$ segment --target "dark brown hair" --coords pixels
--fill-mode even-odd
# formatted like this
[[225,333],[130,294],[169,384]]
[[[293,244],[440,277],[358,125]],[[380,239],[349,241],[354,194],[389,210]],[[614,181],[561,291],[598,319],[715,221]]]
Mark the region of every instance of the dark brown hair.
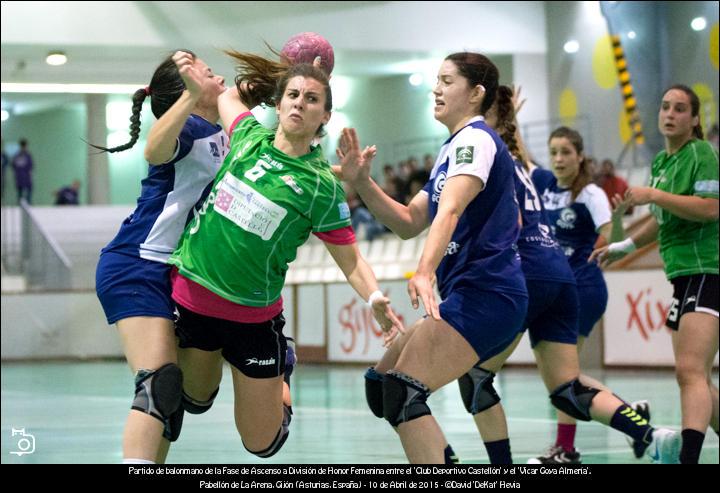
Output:
[[[691,116],[695,117],[699,115],[700,107],[700,100],[696,93],[688,86],[681,84],[677,84],[670,87],[663,92],[663,97],[669,91],[674,89],[679,90],[687,94],[690,100],[691,108]],[[704,135],[699,119],[697,125],[693,129],[693,137],[701,140],[704,139]]]
[[149,86],[136,90],[132,97],[132,113],[130,119],[130,132],[131,140],[126,144],[112,148],[108,148],[92,144],[89,145],[104,152],[116,153],[132,148],[139,138],[141,123],[140,118],[143,104],[147,96],[151,97],[151,110],[154,116],[159,119],[180,97],[185,89],[185,85],[173,59],[173,55],[177,51],[182,51],[188,53],[195,59],[196,55],[190,50],[181,49],[176,51],[166,57],[153,73]]
[[[580,161],[578,174],[573,182],[571,186],[571,201],[574,202],[577,197],[585,186],[592,183],[592,172],[589,168],[588,162],[584,155]],[[578,154],[582,154],[584,149],[582,136],[575,130],[564,126],[556,129],[551,133],[548,141],[548,145],[553,138],[567,138],[573,146]]]
[[499,83],[499,72],[496,66],[485,56],[481,54],[470,52],[459,52],[447,56],[445,60],[450,60],[456,65],[460,74],[468,80],[470,86],[473,87],[479,84],[485,88],[485,94],[481,103],[478,113],[482,115],[491,107],[495,99]]

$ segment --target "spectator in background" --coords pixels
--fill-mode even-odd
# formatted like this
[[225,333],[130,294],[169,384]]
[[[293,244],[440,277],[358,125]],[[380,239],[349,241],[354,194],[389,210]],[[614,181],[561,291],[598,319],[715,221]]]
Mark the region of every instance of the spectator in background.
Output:
[[9,164],[9,157],[5,151],[4,145],[4,141],[2,141],[2,157],[1,166],[2,174],[0,179],[1,193],[0,197],[2,198],[3,204],[4,202],[5,177],[6,168]]
[[[625,179],[615,174],[615,168],[612,160],[606,158],[602,162],[599,168],[599,177],[596,181],[597,185],[603,189],[607,196],[608,200],[612,202],[614,196],[618,194],[620,198],[624,198],[625,192],[629,189],[628,184]],[[625,212],[625,216],[632,214],[634,207],[630,205]]]
[[388,231],[384,225],[378,222],[366,207],[364,203],[359,197],[354,188],[349,183],[343,183],[346,194],[347,201],[351,215],[351,223],[352,227],[355,232],[358,239],[372,241],[378,236]]
[[426,153],[423,158],[423,167],[424,171],[428,173],[428,177],[433,168],[434,167],[435,159],[433,155],[429,153]]
[[12,165],[15,175],[15,179],[18,196],[18,204],[23,197],[31,205],[32,187],[32,178],[33,160],[31,155],[28,150],[28,140],[23,138],[19,141],[20,149],[15,155],[12,160]]
[[384,184],[382,188],[385,193],[393,198],[396,202],[404,203],[404,193],[403,193],[405,185],[403,180],[396,174],[393,166],[387,163],[383,168]]
[[79,205],[79,190],[82,183],[78,180],[74,180],[71,185],[62,188],[56,191],[56,196],[55,205]]

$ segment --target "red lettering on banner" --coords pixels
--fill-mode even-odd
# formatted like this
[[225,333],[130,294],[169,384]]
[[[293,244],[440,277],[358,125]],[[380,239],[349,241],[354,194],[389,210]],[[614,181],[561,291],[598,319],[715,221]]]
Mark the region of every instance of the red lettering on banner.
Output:
[[[641,292],[635,297],[630,293],[626,293],[626,299],[629,305],[630,313],[627,323],[627,330],[629,331],[636,327],[643,339],[649,340],[649,335],[651,331],[657,331],[663,328],[670,308],[670,303],[666,304],[660,301],[650,300],[652,289],[649,288]],[[658,322],[652,317],[653,301],[655,309],[660,316]],[[644,319],[640,316],[644,311]]]
[[[348,334],[340,344],[340,348],[344,353],[348,354],[356,352],[360,346],[359,339],[364,339],[362,346],[362,351],[360,354],[365,355],[368,353],[372,339],[376,339],[383,340],[383,332],[373,317],[372,309],[368,307],[366,303],[358,303],[358,298],[353,298],[350,302],[342,306],[338,314],[338,319],[342,328],[343,334]],[[398,317],[404,325],[403,315],[397,314]],[[349,338],[349,343],[345,343]]]

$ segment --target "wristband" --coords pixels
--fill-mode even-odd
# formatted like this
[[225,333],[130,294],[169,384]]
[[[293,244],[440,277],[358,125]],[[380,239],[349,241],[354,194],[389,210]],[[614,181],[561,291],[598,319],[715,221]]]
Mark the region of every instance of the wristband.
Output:
[[381,290],[377,290],[370,294],[368,299],[367,304],[370,308],[372,308],[373,302],[379,299],[384,297],[384,295]]
[[611,253],[618,253],[616,252],[627,254],[632,252],[636,250],[637,248],[632,238],[629,237],[622,241],[613,243],[609,245],[608,250]]

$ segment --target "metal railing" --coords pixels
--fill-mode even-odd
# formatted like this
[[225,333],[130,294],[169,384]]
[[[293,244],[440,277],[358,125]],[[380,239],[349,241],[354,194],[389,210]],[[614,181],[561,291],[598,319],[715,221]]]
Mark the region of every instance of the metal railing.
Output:
[[22,200],[20,206],[20,224],[21,234],[20,251],[22,259],[22,273],[26,278],[27,285],[29,290],[63,290],[72,288],[72,263],[65,254],[54,239],[50,236],[37,219],[32,209],[26,201]]

